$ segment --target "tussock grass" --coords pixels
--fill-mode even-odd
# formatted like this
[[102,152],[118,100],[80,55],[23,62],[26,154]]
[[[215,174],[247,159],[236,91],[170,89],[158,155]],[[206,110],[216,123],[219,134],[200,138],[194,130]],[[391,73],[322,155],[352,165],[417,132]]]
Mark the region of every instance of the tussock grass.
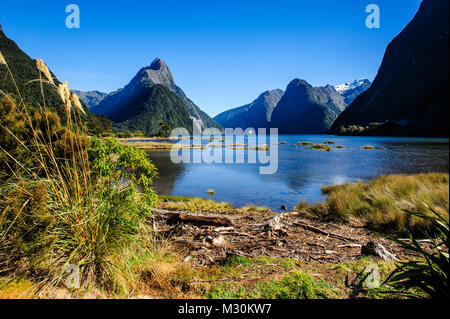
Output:
[[196,198],[187,198],[182,201],[169,201],[165,202],[163,201],[158,203],[157,207],[164,209],[171,210],[175,210],[193,212],[203,212],[224,213],[235,210],[235,209],[231,204],[223,202],[216,202],[212,200],[208,199]]
[[314,144],[315,143],[307,142],[299,142],[295,145],[300,146],[309,146]]
[[270,149],[270,147],[266,144],[261,144],[263,145],[252,146],[249,148],[250,150],[261,151],[269,151]]
[[312,147],[312,149],[324,150],[329,151],[327,150],[331,150],[332,147],[326,144],[314,144]]
[[368,146],[364,146],[360,147],[360,149],[365,150],[371,150],[375,149],[375,147],[370,145],[366,145]]
[[273,211],[270,208],[257,206],[253,205],[247,205],[249,206],[245,206],[237,210],[240,212],[248,213],[252,212],[257,213],[269,213]]
[[[431,231],[429,222],[406,213],[404,209],[426,214],[429,212],[428,207],[433,207],[440,213],[448,218],[449,206],[449,175],[442,173],[427,173],[429,174],[405,175],[392,175],[378,177],[367,183],[359,182],[353,184],[349,183],[341,185],[322,187],[322,193],[328,196],[324,203],[317,204],[307,209],[307,213],[319,218],[329,218],[346,221],[350,221],[355,218],[362,220],[371,228],[386,232],[412,233],[422,233]],[[297,209],[305,210],[304,204]]]
[[[46,79],[39,78],[42,93],[44,84],[56,90],[65,106],[65,115],[62,120],[43,100],[43,107],[35,108],[26,106],[17,88],[18,103],[15,98],[0,91],[3,97],[0,101],[0,125],[2,129],[0,151],[0,242],[0,275],[15,278],[27,277],[41,291],[51,287],[63,287],[67,266],[71,264],[79,267],[81,276],[81,287],[86,288],[96,286],[119,295],[126,295],[136,287],[136,271],[149,263],[149,257],[155,246],[154,234],[146,221],[156,197],[151,188],[153,178],[157,176],[156,170],[143,151],[123,146],[113,139],[100,140],[88,137],[84,119],[84,109],[79,101],[70,90],[67,83],[56,85],[42,60],[38,60],[36,66]],[[138,193],[138,186],[146,192]],[[8,69],[13,83],[15,78]]]
[[158,208],[170,210],[175,210],[191,212],[197,212],[228,213],[270,213],[272,210],[266,207],[261,207],[253,205],[249,205],[241,208],[236,208],[229,203],[223,202],[217,202],[209,199],[205,199],[193,197],[167,196],[160,196],[157,206]]

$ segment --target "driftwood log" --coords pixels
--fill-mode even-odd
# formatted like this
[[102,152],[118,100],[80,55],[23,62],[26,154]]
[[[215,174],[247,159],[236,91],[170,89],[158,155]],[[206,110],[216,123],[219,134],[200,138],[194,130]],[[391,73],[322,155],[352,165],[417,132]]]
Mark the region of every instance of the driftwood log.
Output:
[[331,237],[345,241],[348,241],[355,242],[356,240],[352,238],[340,235],[335,234],[330,232],[325,231],[310,225],[306,224],[302,222],[296,222],[295,225],[303,228],[312,232],[327,236]]
[[160,216],[165,219],[168,224],[185,223],[191,224],[197,226],[216,226],[220,227],[220,226],[224,227],[233,226],[233,222],[229,218],[216,216],[203,216],[187,214],[176,212],[164,211],[166,210],[153,209],[153,212],[158,214]]
[[395,255],[390,252],[382,245],[372,240],[366,244],[362,246],[361,251],[361,255],[366,256],[374,256],[386,261],[399,261],[399,260]]

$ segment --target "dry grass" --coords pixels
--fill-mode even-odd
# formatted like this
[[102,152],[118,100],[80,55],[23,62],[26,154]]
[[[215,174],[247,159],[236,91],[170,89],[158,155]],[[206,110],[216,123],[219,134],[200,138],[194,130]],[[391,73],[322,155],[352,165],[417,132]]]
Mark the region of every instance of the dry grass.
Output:
[[267,144],[263,144],[261,145],[253,146],[249,148],[250,150],[261,151],[269,151],[270,149],[268,145]]
[[360,149],[367,150],[371,150],[375,149],[375,147],[370,145],[366,145],[368,146],[364,146],[360,147]]
[[[347,221],[351,221],[355,218],[364,221],[368,227],[382,231],[405,233],[409,231],[420,232],[429,231],[429,225],[426,221],[413,217],[403,211],[408,210],[423,213],[429,213],[428,206],[433,208],[448,218],[449,210],[449,175],[442,173],[428,173],[430,174],[406,175],[396,175],[382,176],[374,179],[368,183],[359,182],[354,184],[347,183],[342,185],[323,187],[322,192],[328,196],[325,202],[306,209],[314,217],[323,218],[330,218]],[[305,209],[303,204],[300,208]]]
[[312,147],[312,149],[318,150],[331,151],[332,147],[326,144],[314,144]]
[[315,143],[307,142],[299,142],[295,145],[300,146],[309,146],[314,144]]
[[126,146],[140,148],[140,149],[149,150],[170,150],[173,148],[189,148],[192,146],[188,144],[185,145],[183,144],[176,144],[164,142],[141,141],[137,142],[133,142],[132,140],[126,139],[119,139],[120,143]]
[[159,201],[157,207],[162,209],[195,212],[203,212],[222,213],[226,213],[230,211],[234,211],[235,209],[231,204],[224,202],[216,202],[212,200],[208,199],[194,198],[180,198],[180,201]]
[[223,213],[267,213],[272,211],[266,207],[261,207],[253,205],[249,205],[241,208],[236,208],[230,204],[225,202],[216,202],[212,200],[199,198],[189,197],[161,196],[157,206],[159,209],[175,210],[193,212],[200,212]]

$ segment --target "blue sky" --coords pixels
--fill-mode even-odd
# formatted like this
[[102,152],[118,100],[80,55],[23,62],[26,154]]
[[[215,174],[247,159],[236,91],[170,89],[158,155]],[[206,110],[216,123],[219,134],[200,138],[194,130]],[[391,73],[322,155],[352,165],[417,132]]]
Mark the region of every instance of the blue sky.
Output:
[[[0,21],[6,34],[33,58],[42,57],[59,79],[69,81],[69,86],[74,89],[110,92],[126,85],[141,67],[149,65],[156,56],[168,63],[177,83],[194,102],[213,117],[224,110],[246,104],[268,89],[285,88],[293,78],[302,78],[315,86],[334,85],[364,77],[374,79],[388,43],[407,25],[419,8],[421,0],[280,0],[174,1],[150,0],[104,1],[71,0],[73,1],[3,1],[0,13]],[[369,29],[365,27],[366,5],[376,3],[381,9],[381,29]],[[65,7],[71,3],[78,4],[81,12],[81,29],[67,29]]]

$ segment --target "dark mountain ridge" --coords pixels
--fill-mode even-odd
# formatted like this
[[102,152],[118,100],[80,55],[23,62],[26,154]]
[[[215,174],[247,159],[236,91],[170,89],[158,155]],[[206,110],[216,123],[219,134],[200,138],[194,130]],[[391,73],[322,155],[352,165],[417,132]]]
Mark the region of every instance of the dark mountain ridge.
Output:
[[[349,126],[362,126],[361,135],[395,135],[418,136],[448,136],[449,78],[449,0],[424,0],[414,18],[405,28],[388,46],[377,75],[370,88],[359,96],[338,118],[328,132],[334,134],[345,133]],[[374,131],[369,127],[371,123],[382,123]]]
[[290,82],[283,96],[274,110],[272,114],[272,120],[269,127],[278,128],[280,134],[321,134],[326,132],[340,113],[345,109],[345,105],[344,98],[337,92],[333,86],[328,85],[324,87],[313,87],[304,80],[296,79]]
[[243,129],[252,128],[256,129],[261,128],[267,128],[271,120],[273,110],[274,110],[284,93],[281,89],[275,89],[277,90],[267,91],[263,93],[255,100],[251,103],[240,107],[223,112],[215,117],[214,119],[225,128],[241,128]]

